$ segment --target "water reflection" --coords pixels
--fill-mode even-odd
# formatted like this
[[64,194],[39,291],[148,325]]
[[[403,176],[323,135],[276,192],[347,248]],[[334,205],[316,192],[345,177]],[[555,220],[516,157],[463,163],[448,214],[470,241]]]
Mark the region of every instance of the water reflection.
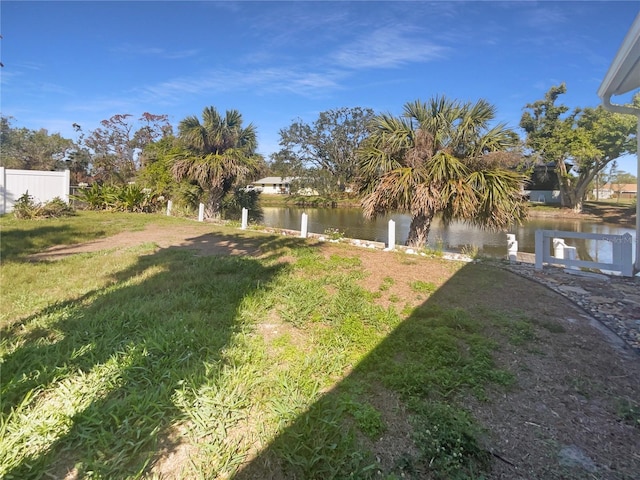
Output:
[[[550,218],[531,218],[525,225],[512,228],[505,232],[489,232],[460,223],[454,223],[446,227],[438,220],[434,221],[429,237],[429,247],[434,248],[442,247],[446,249],[459,250],[466,246],[474,248],[486,255],[499,256],[506,256],[506,233],[515,233],[519,251],[531,253],[535,252],[535,231],[539,229],[567,231],[589,233],[616,234],[630,233],[635,240],[635,230],[614,225],[576,219]],[[388,222],[391,218],[396,224],[396,242],[401,245],[406,241],[410,224],[410,217],[402,214],[393,214],[380,217],[374,220],[364,220],[360,208],[329,208],[263,207],[263,224],[272,227],[300,230],[302,213],[308,214],[308,232],[321,233],[330,228],[344,232],[346,237],[383,242],[388,242]],[[611,243],[604,241],[567,239],[566,243],[577,248],[579,259],[606,262],[611,260]]]

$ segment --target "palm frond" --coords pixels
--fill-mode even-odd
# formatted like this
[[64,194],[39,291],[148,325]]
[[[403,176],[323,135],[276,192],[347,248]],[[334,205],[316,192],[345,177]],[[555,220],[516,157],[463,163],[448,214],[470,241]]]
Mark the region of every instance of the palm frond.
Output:
[[211,131],[216,130],[220,128],[222,124],[222,118],[217,110],[214,106],[204,107],[202,116],[204,124],[207,131]]
[[385,173],[400,167],[401,163],[397,158],[389,154],[384,150],[368,144],[359,151],[360,167],[360,171],[364,176],[372,179],[381,177]]
[[521,188],[525,177],[514,171],[503,169],[492,169],[473,172],[469,177],[469,182],[473,187],[477,200],[477,211],[472,219],[474,224],[491,229],[498,229],[506,227],[513,222],[520,223],[526,218],[526,205],[522,200]]
[[441,150],[435,154],[432,158],[424,167],[427,176],[431,182],[439,183],[443,183],[455,178],[465,178],[468,174],[468,169],[463,161],[460,160],[446,150]]
[[477,139],[472,145],[472,149],[469,153],[470,156],[483,154],[490,152],[503,151],[517,145],[517,135],[503,123],[501,123],[493,127],[477,138]]
[[233,109],[231,110],[227,110],[225,116],[225,124],[230,128],[240,128],[242,124],[242,114],[237,110]]
[[242,129],[238,138],[238,142],[249,154],[253,154],[257,147],[257,131],[255,126],[251,122],[246,128]]
[[410,211],[411,190],[416,186],[413,180],[413,169],[404,167],[392,170],[383,174],[373,190],[365,199],[363,203],[363,212],[366,218],[370,218],[390,210]]
[[181,154],[174,156],[173,163],[171,170],[172,174],[177,181],[180,181],[186,178],[188,178],[191,166],[196,157],[192,156],[186,156]]
[[464,116],[474,130],[481,130],[486,129],[490,122],[495,118],[496,110],[495,106],[494,106],[484,99],[480,99],[474,104],[468,104]]
[[188,116],[180,122],[178,127],[179,131],[179,137],[188,148],[200,150],[204,150],[206,146],[206,130],[200,123],[199,119],[194,116]]
[[[413,218],[431,218],[439,211],[446,223],[455,219],[491,228],[501,228],[511,221],[523,218],[525,202],[520,194],[522,179],[517,173],[504,169],[498,159],[487,155],[493,152],[503,152],[514,145],[515,134],[502,124],[488,128],[495,115],[495,108],[485,100],[463,104],[440,95],[425,103],[418,100],[405,104],[403,116],[378,115],[371,124],[371,135],[359,152],[361,172],[364,187],[360,190],[367,193],[363,205],[365,215],[369,217],[388,211],[398,210],[410,213]],[[428,228],[428,222],[415,222],[420,228]],[[417,238],[427,238],[424,230]]]

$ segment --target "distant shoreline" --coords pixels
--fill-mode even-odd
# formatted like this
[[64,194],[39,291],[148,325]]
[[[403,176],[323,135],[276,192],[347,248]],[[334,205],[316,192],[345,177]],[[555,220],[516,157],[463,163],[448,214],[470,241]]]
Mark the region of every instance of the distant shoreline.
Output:
[[[558,217],[569,219],[591,220],[595,222],[602,222],[634,229],[636,220],[635,204],[623,203],[585,202],[582,212],[577,213],[570,209],[552,205],[542,205],[532,204],[529,210],[529,218],[541,218]],[[292,197],[280,195],[265,195],[260,203],[264,206],[271,207],[300,207],[292,201]],[[358,199],[339,199],[335,208],[357,208],[361,206]],[[315,198],[309,198],[309,207],[327,208],[326,202],[319,201],[317,205],[313,203],[319,199]]]
[[567,208],[544,206],[532,206],[529,210],[529,218],[537,218],[560,217],[567,219],[571,219],[592,220],[596,222],[608,223],[631,228],[635,227],[636,217],[635,204],[616,204],[606,203],[586,202],[583,207],[583,211],[579,213]]

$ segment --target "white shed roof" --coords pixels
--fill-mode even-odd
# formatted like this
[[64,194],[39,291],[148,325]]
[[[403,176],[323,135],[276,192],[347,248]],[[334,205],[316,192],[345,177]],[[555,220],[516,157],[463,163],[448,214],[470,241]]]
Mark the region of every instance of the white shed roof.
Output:
[[252,182],[252,184],[278,184],[289,183],[295,178],[293,177],[279,177],[273,176],[271,177],[266,177]]
[[621,45],[600,87],[597,95],[603,99],[607,99],[614,95],[620,95],[631,91],[640,88],[640,12],[636,17]]

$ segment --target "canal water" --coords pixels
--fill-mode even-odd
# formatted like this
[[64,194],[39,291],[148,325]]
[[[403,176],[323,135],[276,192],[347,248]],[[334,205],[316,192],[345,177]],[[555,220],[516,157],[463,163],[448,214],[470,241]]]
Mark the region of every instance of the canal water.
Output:
[[[511,228],[503,232],[491,232],[456,222],[445,227],[438,219],[434,220],[429,235],[429,246],[434,249],[457,250],[471,248],[485,255],[503,257],[507,254],[506,233],[515,234],[519,252],[535,253],[535,231],[540,229],[590,233],[613,234],[631,234],[635,242],[635,229],[621,227],[609,224],[584,220],[549,217],[550,218],[532,218],[523,225]],[[330,229],[337,229],[346,237],[388,243],[388,221],[392,219],[396,225],[396,244],[405,244],[411,220],[408,215],[396,214],[385,215],[373,220],[365,220],[360,208],[310,208],[288,207],[264,207],[262,224],[270,227],[296,230],[300,230],[302,213],[308,214],[308,232],[321,234]],[[611,243],[606,241],[566,239],[566,243],[576,247],[579,259],[605,262],[611,261]]]

